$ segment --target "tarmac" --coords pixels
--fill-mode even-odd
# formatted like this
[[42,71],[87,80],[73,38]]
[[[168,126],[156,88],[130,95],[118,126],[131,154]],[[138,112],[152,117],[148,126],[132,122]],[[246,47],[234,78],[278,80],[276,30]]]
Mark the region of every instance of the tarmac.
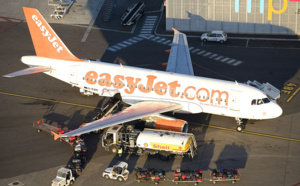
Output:
[[[248,186],[257,185],[295,186],[300,184],[299,174],[300,170],[300,128],[298,120],[300,119],[300,99],[299,42],[295,36],[277,36],[274,40],[252,39],[263,36],[244,35],[238,35],[236,39],[232,38],[223,46],[214,43],[200,44],[198,37],[202,33],[188,33],[188,41],[192,51],[199,49],[196,53],[191,52],[195,74],[201,76],[242,81],[250,79],[255,79],[259,81],[267,81],[281,89],[281,97],[278,102],[284,110],[283,116],[272,120],[254,121],[249,122],[244,133],[235,132],[235,121],[231,118],[206,114],[186,115],[176,114],[175,117],[187,120],[190,124],[189,132],[195,133],[198,146],[197,155],[192,161],[185,158],[178,158],[163,162],[154,156],[146,156],[124,155],[120,158],[104,150],[101,145],[100,134],[83,135],[88,147],[88,161],[81,176],[77,179],[74,185],[120,185],[118,181],[106,180],[102,177],[102,172],[108,167],[120,160],[128,162],[130,174],[129,179],[121,185],[141,185],[134,181],[134,170],[139,167],[148,168],[161,168],[167,171],[167,180],[161,185],[171,185],[173,171],[177,168],[203,169],[205,181],[201,185],[210,184],[208,174],[211,169],[218,168],[239,168],[242,178],[236,184]],[[0,107],[1,139],[0,145],[2,152],[0,156],[0,185],[49,185],[54,178],[58,169],[65,166],[72,156],[72,149],[68,144],[58,141],[54,141],[52,136],[44,132],[39,133],[32,127],[32,123],[43,118],[52,124],[58,124],[74,129],[83,123],[88,122],[94,117],[99,109],[107,104],[108,98],[97,96],[84,97],[80,95],[78,89],[43,74],[36,74],[11,79],[0,77]],[[65,18],[59,21],[49,18],[54,8],[47,5],[47,1],[31,0],[20,1],[16,0],[7,1],[1,0],[0,17],[10,18],[15,24],[0,19],[0,24],[10,29],[0,31],[0,39],[4,44],[0,46],[1,76],[27,67],[20,62],[20,56],[31,55],[35,53],[22,9],[22,5],[37,8],[73,53],[80,58],[100,59],[112,63],[119,63],[158,70],[165,70],[160,64],[167,61],[168,54],[161,52],[171,47],[165,41],[172,39],[172,32],[163,31],[163,21],[161,9],[161,0],[149,1],[145,15],[136,26],[125,28],[121,27],[118,20],[123,9],[135,1],[117,1],[114,13],[110,22],[104,23],[101,19],[104,10],[100,8],[105,6],[106,1],[88,0],[77,0],[73,5]],[[152,33],[155,37],[146,39],[138,36],[147,16],[157,16],[157,22]],[[198,54],[200,50],[242,61],[236,66]],[[137,42],[115,51],[108,49],[131,39]],[[143,185],[154,184],[144,182]],[[270,38],[275,36],[264,36]]]

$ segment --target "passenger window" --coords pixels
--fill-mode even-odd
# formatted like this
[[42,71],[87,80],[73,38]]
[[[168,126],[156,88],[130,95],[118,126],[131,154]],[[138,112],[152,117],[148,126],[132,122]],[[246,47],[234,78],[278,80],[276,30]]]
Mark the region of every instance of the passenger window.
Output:
[[216,34],[212,34],[208,37],[216,37]]
[[251,105],[256,105],[256,99],[253,99],[251,103]]

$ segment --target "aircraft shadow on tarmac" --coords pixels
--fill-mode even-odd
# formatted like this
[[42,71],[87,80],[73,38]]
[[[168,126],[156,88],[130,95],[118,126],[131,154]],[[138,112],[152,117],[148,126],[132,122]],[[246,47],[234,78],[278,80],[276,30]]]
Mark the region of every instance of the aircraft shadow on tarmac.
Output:
[[219,156],[217,161],[214,163],[216,163],[217,169],[238,169],[245,168],[248,157],[248,154],[245,147],[241,145],[242,146],[237,145],[233,142],[232,144],[225,145]]
[[[70,116],[66,116],[55,112],[55,108],[59,104],[54,102],[50,103],[49,101],[48,106],[49,106],[43,118],[45,121],[47,123],[55,126],[60,125],[62,129],[66,129],[66,127],[70,130],[72,130],[78,128],[82,123],[86,123],[91,121],[91,120],[96,114],[100,110],[96,109],[92,110],[87,113],[86,115],[82,114],[82,109],[77,110],[73,112],[74,113]],[[99,133],[92,133],[90,134],[86,134],[81,136],[81,138],[85,140],[84,141],[87,147],[87,155],[86,160],[82,166],[83,170],[90,161],[94,155],[97,150],[97,148],[101,138],[101,134]],[[109,98],[103,98],[105,99],[100,99],[96,107],[97,108],[102,108],[104,104],[105,106],[109,100]],[[72,159],[73,159],[72,155],[70,155],[70,159],[67,163],[66,161],[66,166],[71,163]],[[35,103],[37,104],[41,104],[40,101],[39,103]]]

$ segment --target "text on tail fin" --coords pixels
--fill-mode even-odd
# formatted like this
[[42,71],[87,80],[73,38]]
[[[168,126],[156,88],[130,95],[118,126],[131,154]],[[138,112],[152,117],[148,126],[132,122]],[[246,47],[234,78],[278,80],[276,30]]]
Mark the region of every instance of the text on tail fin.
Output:
[[33,42],[36,53],[37,56],[46,57],[56,59],[68,60],[77,61],[83,61],[72,54],[68,49],[50,26],[39,12],[39,11],[33,8],[23,7],[23,9]]

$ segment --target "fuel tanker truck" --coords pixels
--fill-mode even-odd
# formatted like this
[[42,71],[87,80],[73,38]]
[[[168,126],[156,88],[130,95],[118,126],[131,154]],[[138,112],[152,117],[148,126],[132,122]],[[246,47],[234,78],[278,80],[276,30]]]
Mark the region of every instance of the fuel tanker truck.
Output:
[[180,156],[186,156],[192,158],[194,157],[196,152],[197,146],[195,138],[193,134],[189,133],[157,129],[144,128],[143,130],[137,129],[130,127],[129,128],[121,125],[114,125],[104,130],[102,137],[102,145],[106,151],[112,151],[110,152],[115,153],[122,151],[122,153],[133,153],[139,155],[144,155],[149,154],[153,155],[157,154],[161,156],[159,157],[164,160],[168,159],[171,155]]

